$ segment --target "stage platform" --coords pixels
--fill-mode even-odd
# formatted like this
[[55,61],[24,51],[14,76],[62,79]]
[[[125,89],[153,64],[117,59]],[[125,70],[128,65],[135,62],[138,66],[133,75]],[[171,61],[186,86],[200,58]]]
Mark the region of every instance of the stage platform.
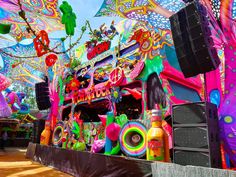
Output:
[[51,166],[61,171],[72,175],[78,177],[151,177],[149,176],[158,177],[236,177],[236,171],[218,169],[201,167],[191,166],[183,166],[171,163],[154,162],[138,159],[116,156],[108,156],[101,154],[96,154],[88,152],[84,152],[64,149],[48,146],[44,146],[37,144],[30,143],[27,150],[26,157],[32,160],[40,163],[47,166]]
[[141,176],[148,177],[152,177],[151,163],[153,162],[149,161],[131,158],[116,156],[108,156],[101,154],[97,154],[88,152],[84,152],[64,149],[48,146],[44,146],[37,144],[30,143],[27,150],[26,157],[32,160],[40,163],[47,166],[51,166],[63,172],[70,174],[74,176],[83,177],[100,177],[104,176],[109,177],[143,177]]

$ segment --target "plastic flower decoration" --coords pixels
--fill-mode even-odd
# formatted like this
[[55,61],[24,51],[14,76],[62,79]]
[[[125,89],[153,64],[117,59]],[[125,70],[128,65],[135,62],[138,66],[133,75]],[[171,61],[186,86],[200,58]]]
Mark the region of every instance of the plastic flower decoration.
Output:
[[80,82],[75,78],[73,78],[68,85],[69,89],[69,90],[74,91],[78,90],[79,85],[80,87]]
[[117,103],[121,102],[122,98],[122,96],[121,92],[119,88],[113,88],[111,91],[111,101]]

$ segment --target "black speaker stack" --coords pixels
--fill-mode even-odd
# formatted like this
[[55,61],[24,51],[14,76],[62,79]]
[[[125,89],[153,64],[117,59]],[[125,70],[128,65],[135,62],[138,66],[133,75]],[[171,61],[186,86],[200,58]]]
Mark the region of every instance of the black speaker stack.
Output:
[[45,120],[41,119],[38,120],[33,122],[33,129],[31,137],[31,141],[34,143],[40,143],[40,138],[41,134],[45,127]]
[[45,110],[51,107],[51,104],[49,94],[49,87],[47,82],[39,82],[41,83],[36,83],[35,86],[36,102],[39,110]]
[[178,60],[182,71],[185,77],[190,77],[195,76],[201,73],[205,73],[216,69],[220,63],[220,60],[217,54],[217,52],[214,46],[213,40],[211,36],[211,31],[209,26],[210,20],[208,19],[208,15],[207,10],[204,6],[194,0],[193,2],[187,4],[187,6],[179,11],[175,14],[170,17],[170,19],[172,34]]
[[214,104],[206,102],[199,102],[195,103],[191,103],[179,105],[173,105],[172,108],[173,144],[173,162],[182,165],[189,165],[218,168],[221,168],[220,143],[219,138],[218,117],[217,108]]

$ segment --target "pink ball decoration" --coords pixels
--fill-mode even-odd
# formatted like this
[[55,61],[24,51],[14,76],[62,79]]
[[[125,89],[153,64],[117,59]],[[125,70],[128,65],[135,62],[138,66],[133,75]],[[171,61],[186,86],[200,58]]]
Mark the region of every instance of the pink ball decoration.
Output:
[[99,152],[104,148],[105,144],[105,140],[95,140],[93,144],[91,149],[93,153],[98,153]]
[[118,140],[119,135],[121,128],[117,123],[111,123],[111,124],[107,126],[106,131],[106,135],[110,140],[114,141]]

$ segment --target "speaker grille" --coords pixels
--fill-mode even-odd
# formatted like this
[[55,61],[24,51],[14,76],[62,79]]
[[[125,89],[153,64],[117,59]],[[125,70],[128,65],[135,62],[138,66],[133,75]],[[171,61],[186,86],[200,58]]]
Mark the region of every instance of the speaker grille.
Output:
[[209,148],[208,145],[208,133],[206,128],[194,127],[186,127],[184,128],[174,128],[174,136],[175,134],[174,144],[175,146],[184,147],[201,148]]
[[50,97],[49,96],[49,92],[48,83],[44,82],[40,82],[42,83],[36,83],[35,86],[36,102],[39,110],[45,110],[51,107]]
[[206,117],[205,114],[205,104],[203,103],[197,103],[193,104],[177,105],[174,105],[172,111],[173,109],[173,124],[192,124],[207,123]]
[[172,110],[173,136],[174,162],[183,165],[194,165],[208,167],[215,167],[219,168],[221,167],[219,134],[217,108],[214,104],[206,102],[199,102],[197,103],[191,103],[179,105],[173,105]]
[[173,37],[174,44],[176,49],[177,58],[178,58],[181,69],[185,77],[191,77],[201,73],[205,73],[213,70],[217,68],[220,63],[218,56],[214,47],[214,43],[211,34],[211,29],[210,31],[208,16],[206,8],[200,4],[196,2],[192,2],[175,14],[170,17],[171,28]]
[[210,160],[209,153],[198,152],[188,151],[179,151],[179,150],[174,152],[174,162],[181,165],[189,165],[200,166],[209,167],[210,165]]

